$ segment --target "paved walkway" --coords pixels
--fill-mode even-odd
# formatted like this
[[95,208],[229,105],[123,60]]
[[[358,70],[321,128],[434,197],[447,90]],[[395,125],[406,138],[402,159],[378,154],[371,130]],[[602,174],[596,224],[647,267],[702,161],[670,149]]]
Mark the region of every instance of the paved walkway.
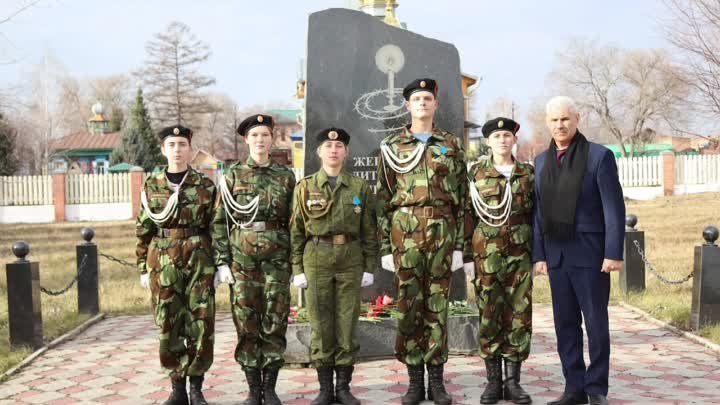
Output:
[[[0,404],[140,404],[161,403],[168,395],[168,382],[159,369],[156,351],[155,328],[150,316],[108,318],[92,326],[79,336],[47,352],[18,374],[0,385]],[[720,404],[720,355],[641,319],[638,315],[621,307],[611,307],[612,352],[610,385],[610,404]],[[535,306],[532,354],[524,368],[523,385],[533,396],[534,404],[543,404],[561,393],[563,381],[556,351],[550,306]],[[241,370],[232,357],[235,340],[235,332],[229,314],[220,314],[217,327],[216,360],[206,380],[206,396],[212,405],[239,404],[247,387]],[[398,404],[407,382],[404,367],[394,359],[362,363],[357,366],[353,392],[366,404]],[[446,367],[447,388],[454,395],[454,404],[478,404],[484,380],[483,364],[478,357],[452,357]],[[317,391],[314,369],[283,369],[277,388],[285,404],[308,404]]]

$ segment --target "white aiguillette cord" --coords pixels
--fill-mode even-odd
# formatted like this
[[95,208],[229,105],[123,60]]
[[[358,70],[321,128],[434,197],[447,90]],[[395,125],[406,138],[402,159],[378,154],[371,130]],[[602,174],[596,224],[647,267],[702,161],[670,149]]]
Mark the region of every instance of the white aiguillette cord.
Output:
[[[493,227],[502,227],[509,219],[512,202],[512,192],[511,181],[508,179],[504,194],[501,202],[497,205],[492,205],[488,204],[483,200],[474,183],[475,182],[468,178],[470,196],[475,211],[478,217],[487,225]],[[494,215],[490,214],[489,210],[503,210],[502,214],[498,215]],[[494,220],[500,220],[503,221],[497,224],[490,222],[487,218]]]
[[145,211],[150,219],[159,226],[162,226],[175,212],[177,207],[180,188],[189,174],[189,170],[183,177],[183,178],[175,191],[171,194],[165,207],[160,213],[153,213],[148,204],[146,193],[144,187],[141,193],[141,203]]
[[[249,225],[253,223],[258,212],[259,208],[259,195],[255,196],[249,203],[245,205],[237,203],[234,199],[231,192],[228,188],[224,173],[221,172],[219,179],[219,190],[221,194],[224,209],[228,218],[236,225],[244,229],[248,229]],[[252,215],[252,217],[249,221],[244,223],[235,220],[232,213],[238,213],[242,215]]]
[[[383,142],[380,147],[384,162],[387,162],[391,169],[398,173],[404,174],[409,172],[414,169],[422,158],[425,150],[425,144],[420,141],[407,158],[401,158],[395,154],[389,146]],[[387,177],[387,172],[384,171],[386,182],[389,188],[389,180]]]

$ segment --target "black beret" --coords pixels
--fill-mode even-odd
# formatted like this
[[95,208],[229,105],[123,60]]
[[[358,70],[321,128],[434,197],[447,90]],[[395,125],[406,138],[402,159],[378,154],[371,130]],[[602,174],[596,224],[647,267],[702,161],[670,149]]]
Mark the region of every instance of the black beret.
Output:
[[350,141],[350,136],[348,132],[341,128],[332,127],[320,131],[316,137],[318,145],[324,142],[329,140],[336,141],[340,141],[347,146]]
[[191,129],[178,125],[175,126],[170,126],[162,129],[158,134],[161,141],[168,137],[175,136],[184,137],[191,141],[193,133]]
[[413,93],[420,91],[430,91],[436,98],[438,93],[438,86],[436,81],[432,79],[426,78],[421,79],[417,79],[407,85],[403,90],[403,96],[407,101]]
[[243,137],[251,128],[258,126],[267,126],[272,130],[274,127],[274,120],[271,115],[256,114],[248,117],[240,123],[237,129],[237,133]]
[[515,121],[511,119],[503,117],[498,117],[488,121],[482,126],[482,131],[483,135],[487,138],[494,132],[503,130],[511,132],[514,136],[520,128],[520,125]]

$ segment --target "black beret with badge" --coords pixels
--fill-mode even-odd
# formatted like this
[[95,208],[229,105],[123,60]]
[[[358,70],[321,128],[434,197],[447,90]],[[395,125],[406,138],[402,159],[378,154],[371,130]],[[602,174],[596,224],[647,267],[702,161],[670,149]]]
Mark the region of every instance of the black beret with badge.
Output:
[[168,137],[184,137],[190,141],[192,138],[193,132],[191,129],[181,126],[177,125],[175,126],[171,126],[163,128],[158,134],[161,141],[164,141]]
[[339,141],[347,146],[350,141],[350,136],[348,132],[341,128],[332,127],[322,130],[318,133],[316,138],[318,145],[324,142],[329,140],[334,141]]
[[520,129],[520,125],[515,121],[511,119],[503,117],[498,117],[488,121],[483,125],[481,130],[485,138],[489,137],[493,132],[502,131],[509,131],[515,136],[519,129]]
[[274,127],[274,120],[271,115],[256,114],[248,117],[239,124],[237,129],[237,133],[242,136],[245,136],[250,129],[257,126],[267,126],[272,130]]
[[421,91],[427,91],[432,93],[436,98],[438,93],[438,86],[436,81],[427,77],[422,79],[417,79],[408,84],[403,90],[403,96],[407,101],[413,93]]

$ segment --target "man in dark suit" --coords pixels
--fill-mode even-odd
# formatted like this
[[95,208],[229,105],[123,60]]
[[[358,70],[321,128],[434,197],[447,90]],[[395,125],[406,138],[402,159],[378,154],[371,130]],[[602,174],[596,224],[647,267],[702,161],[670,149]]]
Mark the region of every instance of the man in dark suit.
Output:
[[[546,109],[546,122],[553,138],[548,149],[535,159],[535,202],[533,259],[536,274],[549,275],[558,350],[565,379],[564,395],[547,405],[600,404],[607,404],[610,346],[608,316],[608,305],[610,289],[610,272],[620,269],[623,257],[624,226],[625,208],[614,155],[605,147],[588,141],[578,129],[579,115],[574,102],[569,97],[555,97],[548,102]],[[588,337],[590,364],[586,367],[583,357],[583,332],[581,326],[584,318]]]

